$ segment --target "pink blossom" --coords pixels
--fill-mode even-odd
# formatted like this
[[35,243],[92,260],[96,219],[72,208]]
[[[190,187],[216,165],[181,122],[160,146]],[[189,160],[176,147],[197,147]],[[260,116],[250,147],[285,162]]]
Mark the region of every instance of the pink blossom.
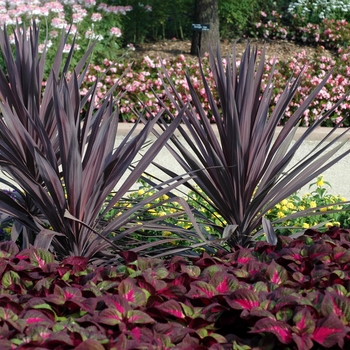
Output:
[[112,27],[110,30],[110,35],[116,36],[117,37],[121,37],[122,35],[121,29],[117,27]]
[[94,22],[98,22],[102,20],[102,15],[99,13],[93,13],[91,16],[91,21]]

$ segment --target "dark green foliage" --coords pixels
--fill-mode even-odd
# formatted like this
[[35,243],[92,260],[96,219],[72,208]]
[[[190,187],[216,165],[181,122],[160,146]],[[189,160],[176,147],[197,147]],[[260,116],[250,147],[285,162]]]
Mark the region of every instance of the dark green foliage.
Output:
[[124,43],[127,44],[131,42],[136,43],[140,43],[147,41],[170,39],[176,38],[181,40],[190,38],[191,34],[191,24],[193,23],[194,5],[194,0],[149,0],[145,3],[135,0],[122,0],[119,4],[126,6],[132,5],[133,9],[126,16],[122,17],[123,37]]

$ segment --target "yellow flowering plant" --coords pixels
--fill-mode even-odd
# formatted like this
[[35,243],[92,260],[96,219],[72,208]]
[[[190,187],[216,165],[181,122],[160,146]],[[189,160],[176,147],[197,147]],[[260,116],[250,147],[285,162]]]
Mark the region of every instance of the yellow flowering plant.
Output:
[[284,234],[290,234],[294,232],[314,227],[322,231],[332,226],[340,226],[344,228],[350,227],[350,221],[347,212],[349,206],[338,204],[347,201],[343,196],[330,194],[326,186],[331,187],[330,183],[324,180],[322,175],[316,178],[316,182],[310,184],[309,189],[313,189],[310,193],[300,194],[298,192],[283,200],[267,213],[266,217],[272,222],[285,217],[287,218],[296,213],[306,210],[320,207],[308,215],[300,217],[285,220],[281,222],[281,227],[277,228],[275,233]]

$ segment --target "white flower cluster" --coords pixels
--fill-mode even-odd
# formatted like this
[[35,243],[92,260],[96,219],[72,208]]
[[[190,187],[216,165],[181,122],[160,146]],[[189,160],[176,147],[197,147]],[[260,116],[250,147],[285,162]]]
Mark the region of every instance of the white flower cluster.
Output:
[[326,18],[331,20],[338,13],[345,13],[350,11],[350,0],[298,0],[289,3],[288,12],[299,17],[309,18],[311,14],[316,14],[321,20]]

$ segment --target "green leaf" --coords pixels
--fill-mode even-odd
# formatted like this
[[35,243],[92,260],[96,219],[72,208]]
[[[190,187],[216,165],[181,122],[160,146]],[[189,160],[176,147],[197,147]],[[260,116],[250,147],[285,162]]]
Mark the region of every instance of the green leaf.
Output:
[[20,285],[21,281],[20,277],[19,277],[18,273],[17,273],[13,271],[8,271],[6,272],[5,272],[2,278],[2,284],[5,288],[9,288],[10,286],[19,285]]

